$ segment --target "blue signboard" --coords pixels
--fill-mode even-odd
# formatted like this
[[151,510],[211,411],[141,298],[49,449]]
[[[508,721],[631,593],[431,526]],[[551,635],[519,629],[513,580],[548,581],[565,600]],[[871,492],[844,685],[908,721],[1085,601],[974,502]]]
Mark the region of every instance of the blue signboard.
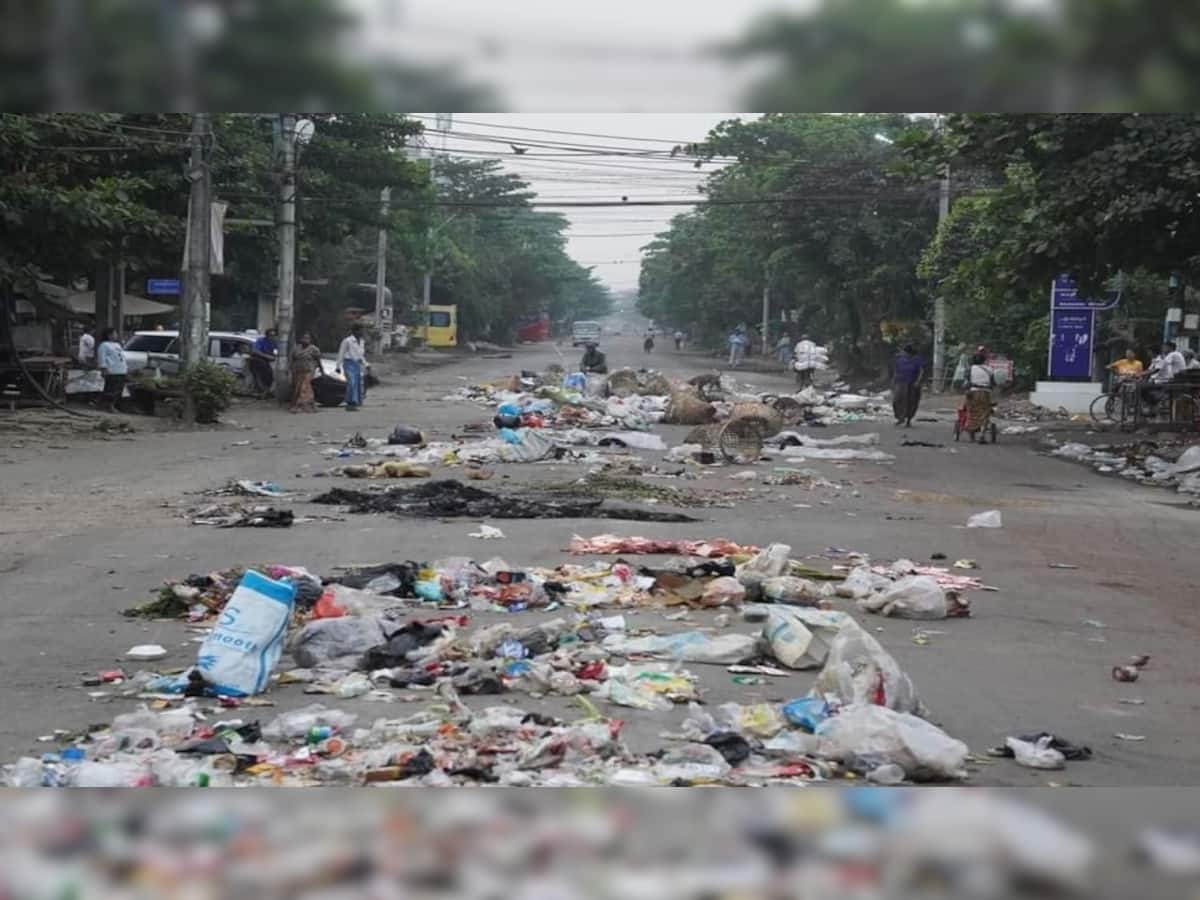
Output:
[[1091,375],[1092,340],[1095,312],[1091,309],[1083,308],[1053,309],[1051,315],[1049,367],[1048,375],[1051,380],[1064,379],[1088,379]]
[[1053,281],[1051,297],[1051,309],[1081,309],[1103,310],[1112,309],[1119,303],[1121,296],[1120,291],[1107,291],[1104,299],[1091,299],[1080,297],[1075,282],[1067,276],[1061,276]]
[[158,295],[181,295],[181,281],[178,279],[148,279],[146,283],[146,293],[151,296]]

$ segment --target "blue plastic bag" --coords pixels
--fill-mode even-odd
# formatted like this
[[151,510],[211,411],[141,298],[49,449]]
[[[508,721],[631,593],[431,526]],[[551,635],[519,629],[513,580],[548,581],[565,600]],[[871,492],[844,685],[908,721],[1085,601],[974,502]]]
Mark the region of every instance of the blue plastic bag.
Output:
[[807,696],[790,701],[783,706],[782,712],[789,723],[810,733],[814,733],[820,724],[829,717],[829,709],[827,704],[821,697]]
[[195,669],[217,693],[229,696],[249,696],[260,693],[267,687],[270,676],[281,655],[295,596],[295,587],[289,583],[273,580],[255,571],[246,571],[218,620],[200,647]]

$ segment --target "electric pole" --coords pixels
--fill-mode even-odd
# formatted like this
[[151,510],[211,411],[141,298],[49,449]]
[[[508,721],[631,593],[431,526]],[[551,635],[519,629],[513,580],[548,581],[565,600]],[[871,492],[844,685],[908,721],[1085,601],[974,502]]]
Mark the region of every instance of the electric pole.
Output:
[[770,297],[769,286],[769,282],[764,284],[762,299],[762,339],[763,357],[770,355],[769,331]]
[[386,187],[381,190],[380,224],[378,236],[375,311],[376,325],[379,331],[379,350],[381,354],[384,347],[384,320],[383,315],[385,306],[387,241],[387,230],[390,207],[391,187]]
[[279,207],[277,223],[280,253],[278,293],[275,314],[278,350],[275,365],[275,394],[282,400],[290,393],[290,354],[292,343],[295,279],[296,221],[296,117],[292,114],[281,114],[279,121],[280,130],[281,168]]
[[[211,174],[207,163],[205,142],[210,135],[210,116],[204,113],[194,113],[191,134],[191,157],[188,172],[190,187],[186,279],[182,320],[181,364],[185,372],[206,357],[206,311],[209,300],[211,253]],[[194,422],[194,411],[189,394],[185,393],[185,414],[188,422]]]
[[[933,386],[935,393],[939,394],[943,392],[946,380],[945,343],[945,331],[946,317],[945,298],[942,287],[939,285],[934,307]],[[951,173],[949,161],[943,166],[939,189],[938,226],[940,232],[949,215],[951,192]],[[943,127],[943,121],[940,115],[936,121],[939,132]]]

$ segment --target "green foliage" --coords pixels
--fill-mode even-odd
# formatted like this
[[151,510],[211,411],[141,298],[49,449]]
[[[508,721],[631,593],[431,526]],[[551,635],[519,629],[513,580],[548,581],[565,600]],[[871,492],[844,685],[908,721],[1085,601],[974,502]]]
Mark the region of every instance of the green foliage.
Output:
[[1200,94],[1196,75],[1200,29],[1194,6],[1169,0],[1050,0],[1037,4],[995,0],[821,0],[808,11],[773,14],[758,21],[729,51],[738,57],[771,58],[777,64],[752,90],[745,107],[778,110],[834,109],[849,110],[1031,110],[1047,109],[1164,111],[1196,109]]
[[202,360],[192,366],[184,373],[183,382],[195,410],[196,421],[203,424],[211,424],[217,422],[221,413],[228,408],[232,401],[237,383],[236,377],[226,369],[208,360]]
[[795,328],[832,343],[842,365],[865,372],[879,372],[891,355],[881,329],[886,321],[924,318],[929,300],[914,269],[936,220],[936,193],[930,182],[893,171],[899,153],[874,137],[917,126],[902,117],[887,115],[839,116],[771,113],[754,121],[731,120],[716,127],[706,142],[690,150],[718,160],[735,160],[708,178],[705,189],[715,204],[680,216],[650,246],[640,277],[639,309],[646,315],[715,345],[737,324],[760,321],[762,288],[769,285],[775,319],[779,310],[795,310],[800,318]]

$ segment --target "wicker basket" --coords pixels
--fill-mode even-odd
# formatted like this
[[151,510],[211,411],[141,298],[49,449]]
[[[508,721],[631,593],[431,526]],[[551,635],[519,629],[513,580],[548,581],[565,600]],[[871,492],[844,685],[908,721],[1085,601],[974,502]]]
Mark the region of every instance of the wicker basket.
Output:
[[682,425],[703,425],[712,422],[716,414],[715,408],[692,391],[677,390],[672,393],[663,421],[667,424]]
[[756,461],[761,455],[763,447],[762,421],[747,418],[720,423],[699,426],[691,431],[684,442],[690,444],[698,444],[705,449],[719,451],[724,459],[731,462],[742,463]]
[[760,402],[745,402],[735,404],[732,408],[729,421],[749,420],[756,421],[761,431],[761,437],[764,439],[778,433],[783,427],[784,422],[783,415],[777,410],[772,407]]

